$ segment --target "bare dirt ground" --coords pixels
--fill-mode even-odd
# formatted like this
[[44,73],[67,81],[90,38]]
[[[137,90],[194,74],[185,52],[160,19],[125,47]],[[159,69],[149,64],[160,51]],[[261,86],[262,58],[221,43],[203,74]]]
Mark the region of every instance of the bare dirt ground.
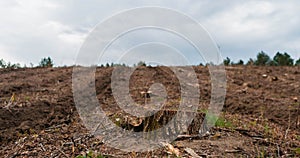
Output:
[[[126,157],[177,157],[194,157],[198,156],[203,157],[300,157],[300,67],[270,67],[236,66],[234,67],[226,67],[227,83],[227,91],[225,104],[221,115],[215,126],[207,136],[197,137],[179,138],[168,147],[163,147],[154,151],[139,153],[134,152],[128,153],[107,146],[100,137],[96,137],[89,133],[82,123],[75,106],[72,91],[72,68],[32,68],[12,70],[0,69],[0,157],[77,157],[81,156]],[[178,81],[168,67],[153,68],[149,67],[140,67],[133,74],[130,81],[130,93],[134,101],[143,105],[144,99],[139,93],[143,91],[147,91],[153,83],[161,83],[166,87],[168,98],[166,105],[171,108],[178,106],[180,98],[180,90]],[[96,90],[98,99],[108,116],[113,119],[117,117],[123,120],[126,114],[117,105],[112,94],[110,85],[112,68],[98,68],[96,74]],[[199,107],[203,108],[209,106],[211,89],[209,73],[207,67],[199,66],[194,68],[199,80],[200,90],[200,100]],[[145,120],[130,116],[127,121],[122,121],[121,127],[127,130],[142,131],[149,127]],[[197,134],[205,114],[201,108],[186,134],[191,135]],[[163,125],[165,118],[172,118],[177,111],[168,111],[159,116],[155,114],[150,121],[156,120]],[[194,151],[194,156],[190,151]]]

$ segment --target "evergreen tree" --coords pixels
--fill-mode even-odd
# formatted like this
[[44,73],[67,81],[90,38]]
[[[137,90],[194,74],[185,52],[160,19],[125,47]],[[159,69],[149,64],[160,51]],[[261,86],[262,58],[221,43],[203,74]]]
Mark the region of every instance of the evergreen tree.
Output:
[[244,61],[240,59],[235,65],[244,65]]
[[226,66],[230,65],[231,61],[232,60],[228,57],[226,57],[226,60],[225,58],[223,62],[225,66],[226,64]]
[[53,67],[54,64],[53,61],[50,57],[46,58],[41,59],[40,64],[39,62],[39,67]]
[[251,58],[250,58],[247,63],[246,65],[254,65],[254,60]]
[[140,61],[140,63],[139,61],[137,65],[140,66],[146,66],[146,63],[142,61]]
[[6,66],[6,64],[4,60],[2,58],[0,61],[0,68],[5,68]]
[[300,66],[300,57],[295,63],[295,65]]
[[257,58],[255,62],[254,60],[254,64],[257,65],[262,66],[269,65],[269,64],[271,60],[270,57],[264,52],[262,51],[257,54]]
[[293,61],[294,61],[290,56],[289,54],[285,52],[284,54],[283,54],[279,52],[277,52],[273,59],[273,60],[275,63],[275,65],[284,66],[291,66],[293,65]]

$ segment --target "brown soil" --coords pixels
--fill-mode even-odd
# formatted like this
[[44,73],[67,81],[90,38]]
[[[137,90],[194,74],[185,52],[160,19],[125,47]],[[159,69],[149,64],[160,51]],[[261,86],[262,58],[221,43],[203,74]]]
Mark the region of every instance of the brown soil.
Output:
[[[226,67],[227,83],[227,91],[225,103],[221,117],[216,125],[207,136],[179,138],[171,144],[180,152],[180,157],[192,157],[185,149],[190,148],[203,157],[300,157],[300,85],[299,81],[300,75],[300,67],[269,67],[237,66],[235,67]],[[92,151],[96,155],[97,153],[110,157],[173,157],[170,150],[166,148],[140,153],[127,153],[107,146],[100,137],[92,136],[84,126],[78,114],[73,100],[72,87],[72,68],[37,68],[10,70],[0,68],[0,155],[4,157],[75,157],[79,155],[85,155],[87,151]],[[165,110],[159,112],[153,116],[142,120],[136,117],[127,114],[118,107],[111,92],[110,81],[113,68],[98,68],[96,74],[96,91],[98,99],[107,115],[112,118],[119,117],[124,120],[125,115],[131,118],[119,125],[126,130],[143,131],[150,131],[149,124],[159,124],[152,128],[158,128],[167,123],[176,113],[180,98],[180,89],[179,82],[170,69],[166,67],[153,68],[149,67],[140,67],[135,71],[130,80],[130,94],[135,102],[142,104],[146,101],[139,93],[148,90],[153,83],[162,83],[166,88],[168,97]],[[202,66],[194,67],[199,81],[201,97],[200,98],[199,109],[209,106],[211,86],[208,69]],[[195,135],[199,129],[205,114],[201,109],[188,129],[186,135]]]

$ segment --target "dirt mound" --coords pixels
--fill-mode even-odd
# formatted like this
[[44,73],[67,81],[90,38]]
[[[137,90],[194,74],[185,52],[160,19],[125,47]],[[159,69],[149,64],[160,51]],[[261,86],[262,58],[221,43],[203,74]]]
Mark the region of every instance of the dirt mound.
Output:
[[[297,156],[300,149],[300,119],[299,115],[300,73],[300,67],[260,67],[246,66],[226,67],[227,81],[227,88],[226,101],[221,116],[209,134],[203,137],[193,137],[198,133],[205,114],[205,110],[210,102],[211,83],[208,68],[201,66],[194,68],[199,81],[200,93],[199,112],[186,133],[187,137],[180,138],[173,143],[174,148],[179,149],[181,157],[192,156],[186,151],[188,147],[197,154],[204,157],[213,156],[224,156],[228,157],[245,156],[251,157],[272,156]],[[162,148],[158,150],[145,153],[128,153],[106,146],[101,139],[90,134],[82,124],[74,103],[72,89],[72,68],[32,68],[12,70],[0,69],[0,137],[1,147],[0,154],[6,157],[17,156],[37,156],[41,157],[48,156],[60,156],[69,157],[81,155],[85,155],[87,151],[113,157],[139,157],[168,156],[170,152],[168,148]],[[143,131],[150,131],[159,128],[168,122],[176,114],[180,100],[180,84],[174,73],[168,67],[139,67],[130,78],[130,94],[134,101],[142,106],[152,98],[145,98],[140,92],[147,92],[154,83],[160,83],[166,87],[167,99],[161,111],[147,118],[140,119],[125,112],[118,106],[112,93],[111,82],[112,68],[98,68],[95,75],[96,92],[99,101],[107,115],[117,124],[115,117],[122,119],[131,118],[119,125],[126,130]]]
[[34,106],[24,108],[2,109],[0,111],[0,126],[1,136],[0,134],[1,145],[6,145],[4,144],[8,142],[13,141],[17,138],[23,134],[27,133],[29,134],[33,134],[42,130],[50,127],[54,125],[65,123],[68,124],[71,122],[70,115],[70,107],[59,106],[51,104],[46,101],[39,101],[32,103]]

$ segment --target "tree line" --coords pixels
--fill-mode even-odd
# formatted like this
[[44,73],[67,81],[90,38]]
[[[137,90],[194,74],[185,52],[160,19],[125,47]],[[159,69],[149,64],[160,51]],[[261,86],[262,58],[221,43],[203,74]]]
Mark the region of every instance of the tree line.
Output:
[[294,62],[294,60],[289,54],[285,52],[283,53],[277,52],[273,58],[272,58],[263,51],[262,51],[257,54],[256,59],[254,59],[250,58],[247,63],[243,63],[245,62],[242,60],[237,61],[239,62],[232,62],[230,58],[228,57],[223,61],[224,65],[244,65],[244,64],[248,65],[267,66],[291,66],[295,65],[296,66],[300,66],[300,58]]
[[[272,58],[267,54],[263,51],[262,51],[257,54],[257,55],[255,59],[250,58],[245,64],[243,60],[239,60],[238,62],[234,62],[228,57],[225,58],[223,62],[225,66],[232,65],[247,65],[266,66],[300,66],[300,58],[294,62],[294,60],[289,54],[285,52],[283,53],[277,52],[273,58]],[[0,59],[0,68],[15,69],[22,68],[22,66],[18,63],[14,64],[10,62],[6,62],[2,59]],[[39,63],[36,67],[53,67],[54,63],[51,57],[46,57],[41,59]],[[100,67],[109,67],[120,66],[124,66],[128,67],[129,66],[125,64],[107,63],[105,65],[101,64]],[[135,67],[136,66],[147,66],[145,62],[141,61],[136,64],[132,65]],[[30,62],[30,67],[34,67],[35,66],[31,63]],[[23,67],[24,69],[28,66],[24,65]],[[199,64],[202,65],[204,64]]]
[[[37,66],[34,66],[34,64],[30,63],[30,66],[31,68],[36,67],[41,67],[43,68],[52,67],[54,66],[54,62],[52,58],[50,57],[44,57],[46,58],[42,58]],[[10,62],[6,62],[2,59],[0,59],[0,68],[10,69],[27,68],[28,68],[27,65],[21,66],[19,63],[13,64]],[[101,67],[114,67],[118,66],[129,67],[129,66],[123,63],[124,64],[112,63],[107,63],[104,65],[105,64],[98,65]],[[145,62],[143,61],[141,61],[136,64],[132,65],[135,67],[136,66],[147,66]]]
[[[21,68],[23,67],[18,63],[13,64],[10,62],[6,62],[2,59],[0,59],[0,68],[12,69],[16,69]],[[52,59],[50,58],[52,57],[45,57],[47,58],[42,58],[39,63],[38,66],[35,67],[53,67],[54,65],[54,63]],[[31,63],[30,62],[30,67],[34,67],[35,66]],[[23,68],[28,68],[27,67],[27,65],[24,65]]]

